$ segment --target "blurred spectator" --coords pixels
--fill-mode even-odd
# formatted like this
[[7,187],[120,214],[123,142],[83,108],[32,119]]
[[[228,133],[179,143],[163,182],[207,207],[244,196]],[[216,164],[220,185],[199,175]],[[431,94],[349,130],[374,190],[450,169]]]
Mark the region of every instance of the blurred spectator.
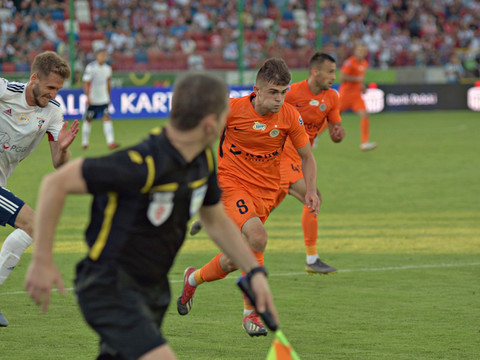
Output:
[[178,41],[176,37],[170,33],[168,27],[163,27],[160,34],[158,35],[157,40],[157,44],[161,51],[163,51],[167,53],[172,52],[177,50],[178,45]]
[[209,29],[211,26],[211,22],[209,18],[209,13],[205,9],[201,2],[200,2],[192,19],[192,27],[193,29],[197,29],[201,31],[205,31]]
[[182,40],[180,40],[180,45],[181,49],[184,54],[192,54],[196,48],[196,44],[194,40],[192,40],[191,33],[188,31],[184,33],[184,36]]
[[17,26],[13,23],[12,18],[7,18],[5,19],[4,19],[1,25],[2,35],[5,39],[13,38],[15,35],[17,31]]
[[195,48],[194,50],[188,57],[187,61],[189,70],[196,71],[204,70],[205,66],[205,61],[202,55],[198,53],[198,52]]
[[230,37],[229,41],[227,41],[226,45],[223,50],[223,59],[227,61],[235,61],[237,60],[239,55],[237,41],[232,37]]
[[463,78],[465,74],[465,70],[462,65],[459,56],[456,54],[452,54],[449,61],[445,64],[444,69],[446,79],[448,83],[457,83],[459,82],[461,78]]
[[44,18],[39,21],[38,24],[39,29],[43,34],[46,39],[54,43],[55,44],[59,42],[59,39],[57,35],[57,25],[52,19],[50,14],[47,14]]

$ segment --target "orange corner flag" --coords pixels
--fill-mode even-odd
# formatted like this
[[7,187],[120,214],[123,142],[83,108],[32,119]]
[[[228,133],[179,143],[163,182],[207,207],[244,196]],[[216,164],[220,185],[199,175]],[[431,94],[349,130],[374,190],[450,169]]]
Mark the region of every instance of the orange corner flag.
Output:
[[267,360],[300,360],[300,359],[284,335],[279,329],[275,333],[275,337],[266,359]]

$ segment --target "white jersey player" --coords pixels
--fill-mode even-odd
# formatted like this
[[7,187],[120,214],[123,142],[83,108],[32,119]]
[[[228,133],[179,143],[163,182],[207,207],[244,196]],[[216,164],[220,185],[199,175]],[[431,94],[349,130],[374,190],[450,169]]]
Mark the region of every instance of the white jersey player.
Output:
[[96,53],[96,61],[89,63],[86,67],[82,78],[84,91],[87,96],[87,104],[88,106],[83,118],[82,133],[82,147],[86,150],[89,144],[89,138],[91,130],[91,121],[101,115],[103,122],[103,129],[107,144],[110,149],[114,149],[120,146],[114,140],[114,133],[113,126],[109,112],[111,85],[112,68],[107,63],[107,51],[101,47]]
[[[63,86],[64,80],[69,78],[71,73],[68,64],[54,52],[48,51],[36,56],[33,62],[30,78],[28,84],[10,82],[0,77],[0,225],[4,226],[8,224],[16,229],[5,239],[0,252],[0,286],[4,282],[18,262],[20,257],[32,242],[34,212],[27,204],[5,188],[7,179],[12,173],[20,161],[26,157],[37,147],[44,135],[48,135],[53,165],[57,168],[69,160],[70,154],[68,148],[78,132],[78,120],[74,121],[71,127],[67,130],[68,123],[63,121],[63,113],[59,103],[55,99],[58,92]],[[7,326],[8,322],[0,311],[0,326]]]

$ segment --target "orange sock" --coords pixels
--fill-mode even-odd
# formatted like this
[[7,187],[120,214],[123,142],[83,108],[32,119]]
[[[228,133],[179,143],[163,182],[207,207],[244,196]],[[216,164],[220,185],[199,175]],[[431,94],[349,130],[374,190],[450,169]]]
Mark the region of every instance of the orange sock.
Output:
[[[263,252],[256,252],[252,250],[251,250],[257,260],[260,265],[260,266],[264,266],[264,259]],[[250,303],[247,299],[245,295],[246,294],[243,294],[244,302],[244,309],[247,310],[255,310],[255,307],[252,305]],[[246,275],[245,274],[242,269],[242,276]]]
[[218,280],[225,278],[229,273],[224,272],[220,265],[220,261],[219,260],[222,253],[217,254],[211,261],[195,272],[194,277],[198,285],[206,281],[207,282]]
[[369,123],[369,119],[368,117],[364,117],[363,119],[362,117],[360,124],[361,138],[361,142],[364,143],[369,141],[369,136],[370,130]]
[[317,248],[316,246],[318,234],[318,217],[315,217],[314,214],[309,212],[311,210],[307,206],[303,206],[302,219],[301,221],[304,235],[304,241],[306,249],[306,255],[317,255]]

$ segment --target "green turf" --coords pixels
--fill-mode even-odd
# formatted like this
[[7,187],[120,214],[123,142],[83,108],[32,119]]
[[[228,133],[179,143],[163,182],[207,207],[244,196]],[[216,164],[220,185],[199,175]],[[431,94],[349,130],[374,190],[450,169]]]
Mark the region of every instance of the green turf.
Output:
[[[318,162],[319,185],[324,198],[319,220],[320,233],[319,250],[323,260],[340,269],[339,273],[328,277],[308,276],[303,272],[304,250],[300,221],[301,205],[289,196],[267,221],[269,240],[265,260],[270,273],[270,282],[281,320],[281,328],[301,359],[478,359],[480,352],[480,147],[480,116],[476,113],[466,112],[415,112],[372,115],[371,130],[373,140],[379,143],[378,149],[367,153],[359,152],[359,121],[353,114],[345,114],[343,123],[348,135],[342,144],[332,144],[324,134],[314,152]],[[0,359],[93,359],[97,351],[97,337],[83,322],[71,290],[65,298],[54,292],[49,312],[43,316],[23,291],[23,280],[31,255],[30,251],[23,256],[19,266],[0,289],[0,307],[10,321],[10,327],[0,329]],[[242,299],[234,284],[236,273],[225,280],[203,285],[198,290],[192,312],[183,318],[177,315],[174,303],[169,309],[163,330],[179,359],[265,359],[273,337],[251,339],[241,329]],[[57,234],[55,259],[65,278],[66,286],[71,289],[74,265],[83,256],[85,248],[81,240],[88,214],[89,196],[74,196],[68,200]],[[52,170],[46,142],[20,165],[7,184],[9,188],[33,206],[42,175]],[[170,274],[173,298],[178,297],[183,271],[187,265],[200,266],[216,254],[217,250],[202,232],[185,244]],[[132,144],[142,138],[159,121],[117,121],[115,125],[116,137],[122,145]],[[100,122],[93,125],[91,148],[84,153],[78,140],[71,148],[74,157],[107,153]],[[0,240],[11,230],[1,228]]]

